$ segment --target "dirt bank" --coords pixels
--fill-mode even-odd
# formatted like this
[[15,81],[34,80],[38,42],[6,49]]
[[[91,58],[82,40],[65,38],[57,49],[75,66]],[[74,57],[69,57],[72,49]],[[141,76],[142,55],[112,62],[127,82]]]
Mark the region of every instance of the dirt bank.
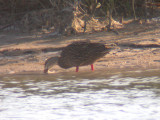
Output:
[[[58,37],[54,36],[50,37],[45,37],[47,36],[42,34],[40,35],[32,34],[32,35],[9,33],[1,33],[0,36],[1,43],[0,44],[0,74],[11,74],[27,72],[36,72],[43,73],[44,64],[45,60],[50,57],[59,55],[61,49],[70,43],[74,41],[83,40],[91,40],[92,42],[105,41],[106,43],[110,43],[117,42],[122,49],[116,49],[112,51],[104,57],[95,63],[95,69],[96,71],[100,70],[105,71],[112,69],[147,69],[160,68],[160,26],[159,28],[160,23],[140,24],[135,23],[125,24],[125,27],[119,31],[119,36],[112,32],[101,32],[89,34],[77,35],[65,37]],[[71,68],[66,70],[56,66],[52,70],[57,73],[60,72],[66,72],[75,71],[75,68]],[[80,67],[80,71],[89,71],[91,66],[83,66],[85,67]]]

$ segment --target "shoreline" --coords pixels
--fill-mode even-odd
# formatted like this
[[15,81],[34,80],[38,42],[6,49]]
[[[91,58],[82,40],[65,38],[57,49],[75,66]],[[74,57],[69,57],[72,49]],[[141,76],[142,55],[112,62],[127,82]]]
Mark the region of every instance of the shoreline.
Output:
[[[94,64],[95,68],[95,71],[104,71],[118,69],[118,70],[131,69],[160,69],[160,47],[155,47],[160,45],[160,28],[158,27],[160,24],[156,23],[157,24],[142,25],[138,24],[134,24],[128,25],[120,31],[120,35],[116,35],[111,32],[100,32],[89,34],[70,36],[66,37],[54,38],[43,39],[43,37],[34,38],[34,35],[13,35],[1,33],[0,36],[1,41],[0,50],[0,74],[11,74],[32,73],[36,73],[43,74],[44,64],[45,60],[50,57],[58,56],[60,53],[61,48],[62,48],[74,41],[87,40],[91,40],[91,42],[100,42],[102,41],[108,43],[113,43],[126,44],[129,46],[121,46],[121,49],[119,50],[116,49],[112,51],[104,57],[100,59]],[[56,73],[67,72],[75,72],[75,68],[71,68],[66,70],[61,68],[56,65],[53,69]],[[79,71],[90,71],[90,66],[81,66]],[[134,48],[128,45],[131,44],[135,44],[139,46],[145,46],[140,48],[141,47]],[[146,46],[152,46],[150,47],[144,47]]]

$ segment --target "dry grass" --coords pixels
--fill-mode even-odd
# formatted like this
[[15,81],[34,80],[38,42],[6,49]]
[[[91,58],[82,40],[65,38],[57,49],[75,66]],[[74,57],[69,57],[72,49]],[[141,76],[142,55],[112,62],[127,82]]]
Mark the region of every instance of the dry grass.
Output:
[[[132,2],[133,0],[108,0],[110,1],[103,0],[99,2],[95,0],[82,0],[78,2],[74,0],[66,0],[68,1],[60,0],[0,0],[0,12],[1,10],[0,17],[1,17],[0,22],[0,31],[10,31],[25,32],[29,33],[38,32],[56,34],[63,34],[67,35],[80,33],[87,32],[99,31],[106,30],[106,26],[109,24],[108,11],[112,10],[112,16],[117,19],[121,16],[128,17],[135,16],[135,14],[138,16],[143,16],[145,15],[144,10],[145,10],[144,5],[144,1],[142,1],[134,0],[136,2],[134,4],[135,10],[133,15]],[[152,4],[146,9],[150,9],[147,11],[152,14],[156,14],[158,9],[155,9],[158,4],[157,0],[153,0],[154,4]],[[116,26],[114,22],[112,22],[112,26],[110,27]],[[154,6],[154,10],[149,8],[153,8]]]

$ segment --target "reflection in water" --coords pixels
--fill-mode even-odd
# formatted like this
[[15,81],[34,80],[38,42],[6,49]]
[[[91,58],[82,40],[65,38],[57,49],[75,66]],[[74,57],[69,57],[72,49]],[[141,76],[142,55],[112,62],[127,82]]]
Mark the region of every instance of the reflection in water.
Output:
[[52,75],[43,75],[38,74],[33,75],[25,74],[27,75],[3,76],[0,77],[0,120],[71,120],[98,120],[118,120],[159,120],[160,116],[160,75],[158,71],[132,72],[119,72],[114,73],[110,72],[102,73],[97,72],[79,73],[67,73]]

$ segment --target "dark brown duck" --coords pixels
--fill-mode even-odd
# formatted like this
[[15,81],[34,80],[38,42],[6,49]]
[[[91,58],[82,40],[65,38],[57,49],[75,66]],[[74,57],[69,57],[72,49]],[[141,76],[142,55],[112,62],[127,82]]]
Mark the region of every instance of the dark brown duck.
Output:
[[108,53],[109,53],[111,49],[115,47],[116,46],[110,45],[106,45],[101,43],[97,43],[85,42],[80,41],[78,42],[74,42],[63,49],[61,53],[60,57],[52,57],[46,60],[45,65],[44,73],[47,73],[50,68],[57,63],[58,63],[59,66],[65,69],[73,67],[76,67],[76,72],[80,71],[79,70],[79,66],[91,65],[91,69],[92,71],[94,70],[93,65],[94,62],[98,59],[104,56]]

